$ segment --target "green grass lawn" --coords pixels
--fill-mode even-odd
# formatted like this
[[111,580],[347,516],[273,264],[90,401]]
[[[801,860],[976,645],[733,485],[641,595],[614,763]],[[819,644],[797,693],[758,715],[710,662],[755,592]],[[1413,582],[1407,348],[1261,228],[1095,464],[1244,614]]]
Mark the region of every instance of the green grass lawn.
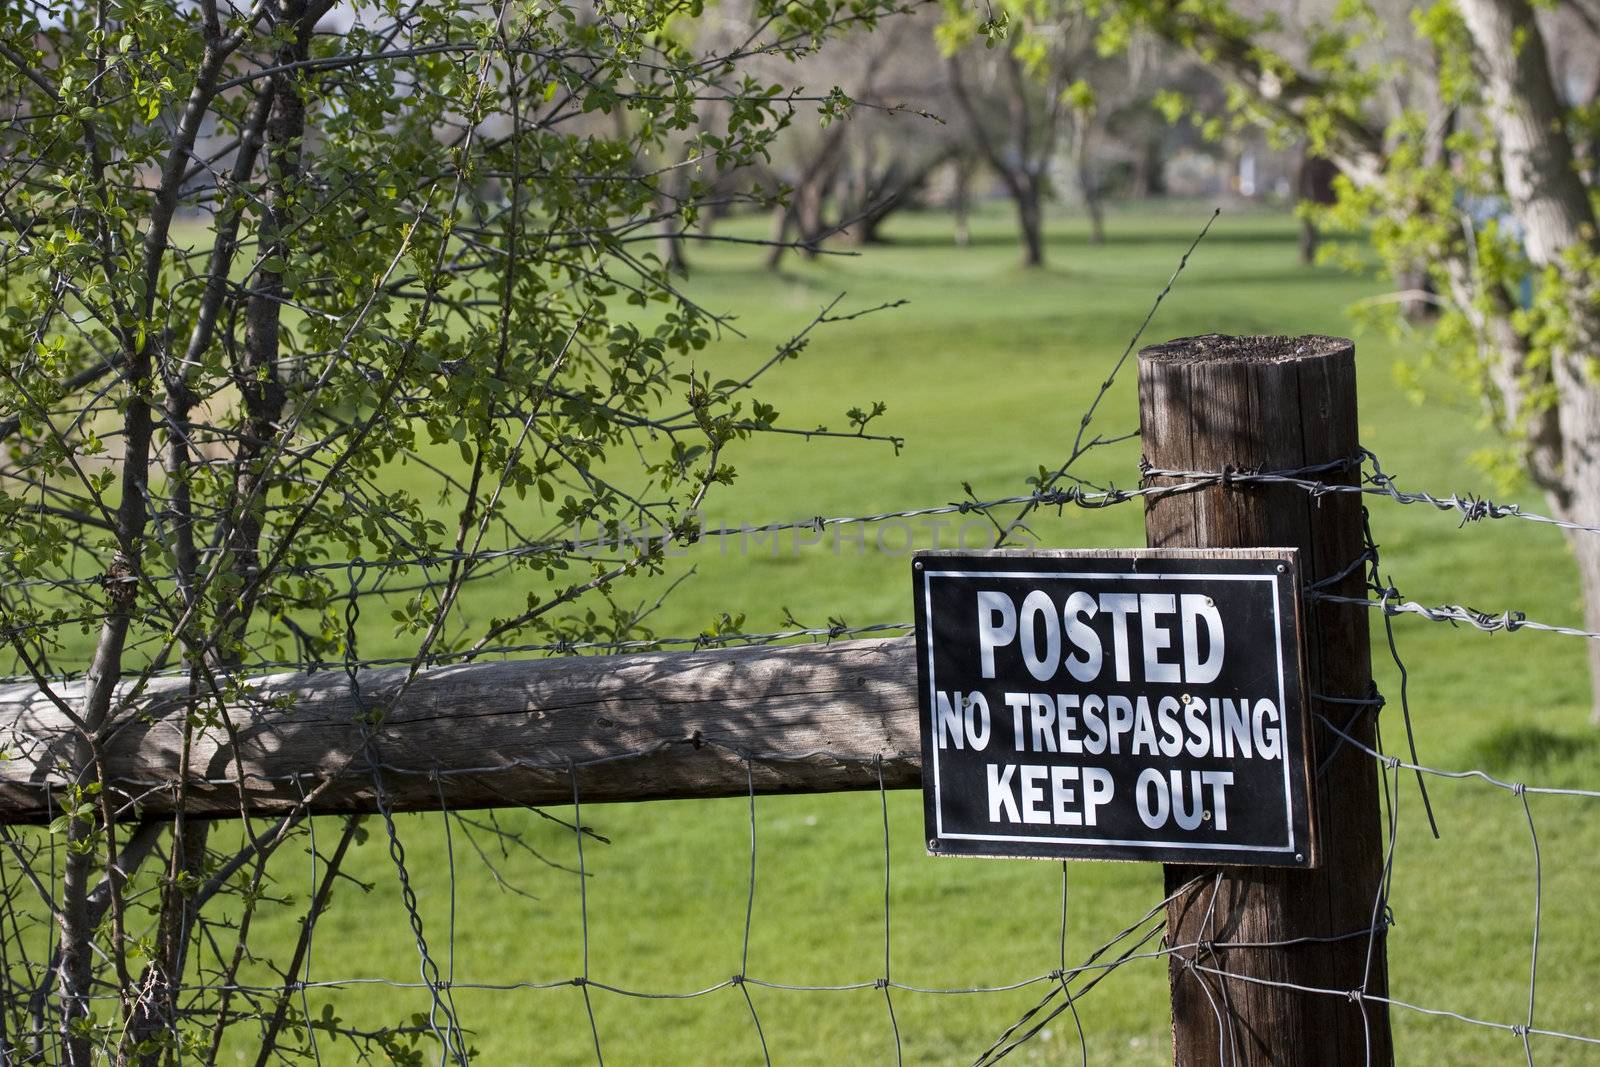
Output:
[[[1004,212],[981,216],[971,248],[953,248],[946,217],[897,218],[887,245],[766,273],[749,247],[697,247],[689,290],[710,307],[737,311],[739,329],[704,356],[717,373],[750,368],[841,291],[848,311],[905,297],[907,306],[824,329],[800,359],[777,370],[764,391],[790,425],[844,425],[846,408],[881,398],[889,410],[874,428],[906,437],[904,453],[867,442],[762,438],[737,451],[738,483],[708,501],[707,519],[731,525],[873,511],[958,500],[964,480],[982,497],[1026,492],[1026,476],[1065,457],[1081,413],[1210,209],[1114,212],[1106,246],[1090,247],[1076,219],[1052,225],[1049,269],[1024,271]],[[1401,1000],[1510,1024],[1526,1017],[1535,856],[1519,799],[1477,782],[1431,781],[1443,840],[1430,839],[1412,779],[1400,779],[1390,987]],[[612,841],[585,847],[591,976],[636,991],[683,992],[714,985],[740,970],[750,858],[748,804],[738,800],[585,807],[582,818]],[[1423,761],[1442,767],[1482,766],[1512,780],[1568,785],[1600,782],[1600,742],[1584,723],[1587,697],[1582,641],[1534,632],[1486,635],[1405,618],[1397,622]],[[869,981],[884,974],[883,847],[878,794],[761,798],[756,805],[758,868],[747,973],[774,982],[821,985]],[[938,988],[1008,984],[1057,966],[1062,870],[1056,863],[937,860],[924,855],[918,795],[889,795],[893,977]],[[456,825],[448,841],[439,815],[398,819],[433,953],[458,982],[502,984],[562,981],[582,971],[578,879],[526,852],[490,853],[496,870],[528,895],[503,890]],[[706,544],[636,592],[644,600],[694,567],[652,621],[659,634],[695,633],[722,612],[743,613],[746,631],[779,628],[786,610],[808,624],[897,622],[911,618],[906,557],[822,546],[743,557]],[[1378,281],[1299,264],[1288,216],[1245,213],[1223,215],[1152,324],[1146,342],[1195,333],[1351,333],[1351,305],[1381,291]],[[1580,618],[1577,585],[1558,530],[1512,521],[1458,528],[1451,515],[1375,503],[1372,523],[1388,570],[1407,595],[1573,623]],[[1595,888],[1600,822],[1593,801],[1531,796],[1544,878],[1537,1024],[1600,1035]],[[1396,387],[1395,367],[1417,352],[1378,335],[1358,334],[1363,441],[1406,486],[1492,492],[1467,457],[1486,443],[1474,409],[1446,394],[1416,407]],[[760,1047],[742,994],[732,987],[698,999],[640,1000],[591,991],[606,1064],[760,1064]],[[378,824],[348,866],[371,892],[345,881],[317,932],[310,978],[418,978],[418,959]],[[751,989],[774,1064],[893,1064],[895,1040],[880,990],[798,992]],[[570,987],[455,992],[461,1017],[484,1064],[595,1062],[581,990]],[[1079,1004],[1091,1063],[1156,1065],[1169,1059],[1165,962],[1143,959],[1115,971]],[[893,1002],[906,1064],[967,1063],[1046,991],[1041,987],[969,997],[896,991]],[[1066,956],[1072,964],[1160,898],[1160,869],[1148,865],[1071,863]],[[1400,1010],[1394,1018],[1402,1063],[1524,1063],[1516,1036]],[[1139,507],[1039,515],[1033,530],[1049,546],[1132,546],[1143,543]],[[310,997],[313,1013],[329,1000],[352,1026],[391,1024],[427,1007],[426,991],[361,985]],[[576,865],[572,834],[526,811],[496,816],[551,862]],[[1065,1015],[1013,1058],[1020,1063],[1076,1063],[1077,1033]],[[1138,482],[1136,442],[1096,452],[1084,472],[1128,487]],[[1108,434],[1136,427],[1132,366],[1100,411]],[[258,916],[257,951],[293,941],[299,910],[283,907]],[[1535,1038],[1539,1064],[1600,1063],[1600,1048]],[[304,902],[313,873],[302,850],[275,863],[280,889]],[[503,587],[474,594],[464,609],[483,618],[523,593]],[[377,627],[362,638],[364,655],[405,649]],[[1386,654],[1375,654],[1385,691],[1399,690]],[[323,1045],[323,1063],[350,1062],[351,1052]],[[1401,737],[1394,709],[1385,713],[1391,744]],[[319,821],[324,847],[338,822]]]

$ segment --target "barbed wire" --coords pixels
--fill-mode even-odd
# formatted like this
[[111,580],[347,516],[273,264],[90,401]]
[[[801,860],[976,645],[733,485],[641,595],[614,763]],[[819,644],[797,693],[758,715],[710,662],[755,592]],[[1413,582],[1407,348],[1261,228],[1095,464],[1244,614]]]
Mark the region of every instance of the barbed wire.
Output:
[[[1342,460],[1281,471],[1252,471],[1226,467],[1219,471],[1173,470],[1142,466],[1144,485],[1133,489],[1075,484],[1023,494],[957,501],[855,515],[826,516],[680,533],[623,531],[608,537],[554,541],[499,549],[384,560],[353,559],[292,568],[291,573],[342,570],[357,580],[374,569],[386,575],[411,569],[463,564],[504,564],[554,551],[576,553],[643,542],[658,552],[674,541],[681,546],[740,538],[740,548],[769,537],[775,555],[779,532],[820,534],[831,528],[956,515],[972,515],[993,526],[1000,541],[1012,531],[992,519],[990,512],[1012,506],[1098,509],[1218,487],[1242,491],[1254,488],[1294,488],[1316,497],[1334,493],[1353,493],[1462,514],[1462,525],[1484,518],[1518,518],[1580,532],[1600,532],[1600,527],[1585,526],[1474,497],[1401,491],[1371,451]],[[624,639],[609,641],[552,639],[430,651],[418,660],[423,666],[519,654],[627,653],[678,647],[700,648],[824,637],[860,636],[908,628],[900,622],[862,626],[796,627],[791,630]],[[1456,604],[1427,605],[1404,599],[1393,586],[1378,586],[1366,605],[1387,615],[1407,614],[1438,622],[1462,623],[1487,632],[1527,629],[1598,640],[1600,633],[1579,627],[1538,621],[1519,608],[1491,613]],[[40,579],[11,584],[16,588],[47,584],[68,588],[168,581],[176,579],[132,574],[113,577]],[[331,663],[313,655],[292,659],[260,657],[240,663],[234,673],[319,669]],[[93,621],[92,615],[75,614],[52,619],[12,622],[0,627],[5,638]],[[1373,470],[1361,485],[1327,480],[1328,476],[1357,470],[1369,463]],[[418,658],[394,656],[359,661],[362,668],[411,663]],[[180,667],[164,670],[129,670],[130,677],[184,673]],[[0,683],[34,681],[36,674],[0,677]],[[400,591],[375,585],[370,595],[393,596]],[[71,679],[71,671],[45,675],[50,681]],[[1332,595],[1313,590],[1312,598],[1330,599]],[[428,580],[415,588],[432,589],[436,583]]]
[[1526,629],[1600,641],[1600,633],[1576,627],[1547,623],[1529,618],[1524,611],[1511,609],[1490,613],[1455,604],[1428,606],[1402,598],[1398,590],[1387,585],[1376,600],[1317,592],[1310,593],[1312,599],[1323,602],[1363,606],[1387,615],[1414,615],[1430,621],[1457,624],[1463,623],[1483,632],[1513,632]]
[[1372,466],[1371,471],[1360,484],[1329,482],[1310,478],[1293,471],[1266,471],[1230,467],[1221,472],[1175,470],[1156,468],[1148,464],[1140,464],[1145,478],[1168,478],[1183,481],[1221,477],[1224,486],[1286,486],[1303,489],[1315,497],[1331,494],[1357,494],[1384,498],[1402,505],[1423,504],[1443,512],[1455,512],[1461,516],[1460,525],[1464,526],[1487,519],[1513,518],[1581,533],[1600,534],[1600,526],[1550,516],[1529,510],[1516,503],[1500,503],[1472,494],[1436,494],[1425,491],[1402,491],[1394,479],[1382,469],[1378,456],[1369,449],[1361,449],[1360,460]]
[[[328,572],[424,569],[460,564],[476,565],[555,555],[574,556],[651,544],[685,549],[700,544],[740,539],[741,544],[782,533],[821,533],[832,528],[954,515],[983,516],[1006,507],[1101,509],[1135,501],[1214,488],[1288,487],[1302,489],[1314,498],[1332,494],[1354,494],[1383,498],[1402,505],[1420,504],[1459,515],[1462,527],[1488,519],[1514,518],[1579,533],[1600,534],[1600,526],[1544,515],[1514,503],[1500,503],[1472,494],[1402,491],[1371,450],[1363,449],[1358,455],[1327,463],[1274,471],[1229,466],[1213,471],[1165,469],[1141,463],[1142,480],[1160,479],[1164,482],[1127,489],[1081,482],[1063,487],[1052,486],[1027,493],[933,503],[867,513],[767,520],[703,528],[615,523],[613,532],[588,537],[550,538],[502,548],[291,564],[283,566],[286,577]],[[21,579],[7,584],[14,588],[67,588],[146,583],[175,584],[178,575],[166,574]],[[1372,468],[1359,483],[1329,481],[1319,476],[1360,470],[1365,463]],[[999,529],[1007,533],[1019,527],[1021,516]]]

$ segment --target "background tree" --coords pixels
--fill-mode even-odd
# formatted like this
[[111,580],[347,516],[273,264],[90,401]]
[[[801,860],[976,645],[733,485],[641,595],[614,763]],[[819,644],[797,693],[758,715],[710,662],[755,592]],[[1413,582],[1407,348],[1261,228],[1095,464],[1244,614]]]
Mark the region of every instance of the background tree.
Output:
[[883,106],[864,110],[852,116],[845,145],[846,158],[836,190],[838,222],[846,236],[859,245],[883,241],[882,227],[896,212],[919,204],[928,182],[969,148],[965,129],[957,117],[935,37],[940,18],[938,9],[930,5],[895,23],[893,35],[879,35],[891,46],[875,89],[875,100]]
[[[1075,84],[1075,72],[1091,44],[1082,11],[1043,2],[1000,8],[1000,16],[982,20],[974,9],[950,4],[941,32],[952,96],[965,122],[970,142],[1015,205],[1025,267],[1044,265],[1043,208],[1049,187],[1049,174],[1069,108],[1069,89]],[[1013,19],[1018,29],[1007,37]]]
[[[0,287],[7,299],[0,325],[0,511],[9,532],[0,562],[0,614],[14,669],[81,724],[73,745],[49,758],[59,818],[44,833],[6,836],[7,862],[30,872],[39,899],[5,901],[9,928],[40,950],[4,968],[4,1040],[34,1063],[214,1061],[231,1030],[262,1064],[307,1051],[314,1029],[367,1055],[408,1058],[430,1040],[441,1057],[464,1062],[467,1042],[449,1012],[366,1033],[301,1016],[294,996],[302,952],[277,962],[281,991],[236,993],[255,907],[272,893],[267,858],[304,834],[298,814],[271,823],[136,819],[138,798],[100,789],[97,757],[144,683],[160,672],[187,678],[188,734],[231,730],[255,711],[240,703],[240,674],[274,662],[355,664],[357,591],[378,595],[411,645],[409,671],[526,642],[611,641],[644,632],[648,607],[619,600],[616,582],[658,568],[662,544],[604,559],[574,544],[567,531],[625,521],[693,541],[695,508],[733,473],[727,457],[739,438],[779,428],[777,411],[747,395],[761,374],[803,348],[803,334],[747,380],[714,382],[691,362],[725,319],[686,296],[650,249],[708,194],[702,179],[665,189],[659,158],[669,144],[712,173],[733,173],[761,158],[797,114],[844,110],[837,94],[798,92],[748,74],[752,58],[808,55],[831,33],[870,30],[894,3],[755,4],[746,34],[728,48],[700,50],[688,34],[699,1],[594,6],[444,3],[334,7],[332,0],[57,3],[23,0],[0,12]],[[362,821],[349,818],[336,842],[317,845],[324,876],[301,924],[304,949]],[[526,601],[488,617],[462,607],[485,578],[526,589]]]
[[[1115,51],[1101,47],[1097,10],[1083,3],[1029,0],[995,6],[984,19],[970,6],[948,5],[937,35],[946,54],[950,98],[962,120],[969,151],[982,160],[1016,207],[1025,265],[1036,266],[1044,263],[1043,210],[1051,194],[1052,173],[1069,175],[1085,207],[1092,243],[1103,243],[1107,146],[1133,139],[1149,140],[1155,130],[1153,100],[1169,79],[1183,76],[1185,64],[1164,65],[1171,51],[1154,38],[1140,38]],[[1142,152],[1159,154],[1161,146],[1145,144]]]
[[1119,52],[1104,54],[1097,47],[1081,49],[1076,68],[1078,76],[1064,94],[1069,107],[1071,167],[1090,227],[1090,244],[1105,242],[1104,201],[1112,186],[1111,165],[1119,155],[1134,157],[1126,183],[1134,195],[1150,195],[1152,189],[1162,191],[1163,154],[1169,147],[1155,104],[1162,90],[1191,76],[1189,61],[1156,38],[1140,35]]
[[968,147],[966,127],[951,118],[955,111],[934,35],[940,23],[939,9],[927,4],[871,37],[855,36],[836,39],[798,62],[793,78],[801,84],[838,86],[861,106],[852,111],[850,122],[786,137],[774,152],[770,167],[774,181],[794,192],[774,213],[774,235],[779,241],[768,251],[768,266],[778,267],[792,242],[803,257],[815,258],[824,240],[836,236],[861,245],[883,241],[882,226],[897,212],[922,203],[924,188]]
[[1296,198],[1308,208],[1301,212],[1300,259],[1303,264],[1310,265],[1316,263],[1321,239],[1321,232],[1316,219],[1315,207],[1326,207],[1337,203],[1334,185],[1339,170],[1333,162],[1308,150],[1303,150],[1296,170]]

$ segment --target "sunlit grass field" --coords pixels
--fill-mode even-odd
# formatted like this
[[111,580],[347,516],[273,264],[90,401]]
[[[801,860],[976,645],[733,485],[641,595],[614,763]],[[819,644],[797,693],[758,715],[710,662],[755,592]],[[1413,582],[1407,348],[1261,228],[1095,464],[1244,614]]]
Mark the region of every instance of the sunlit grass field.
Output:
[[[1107,245],[1091,248],[1077,219],[1052,224],[1049,268],[1024,272],[1006,214],[981,215],[970,248],[954,248],[946,216],[900,216],[888,230],[892,243],[763,272],[757,250],[732,244],[694,247],[688,290],[710,308],[735,312],[738,326],[702,357],[716,375],[748,371],[838,294],[845,312],[905,298],[907,305],[820,330],[802,356],[773,372],[762,393],[790,425],[844,427],[846,409],[882,399],[889,409],[872,427],[907,439],[902,453],[877,442],[760,438],[731,454],[739,480],[707,501],[707,521],[731,526],[912,507],[960,499],[967,481],[980,498],[1027,492],[1026,477],[1065,458],[1081,415],[1210,207],[1114,212]],[[428,815],[397,819],[432,953],[455,983],[459,1015],[483,1064],[595,1063],[595,1041],[579,987],[470,989],[563,981],[583,972],[579,882],[576,851],[571,831],[529,812],[497,813],[534,850],[503,853],[480,833],[492,874],[462,826]],[[1527,1020],[1536,858],[1520,799],[1472,780],[1430,782],[1443,838],[1430,838],[1413,779],[1401,778],[1390,953],[1392,994],[1411,1003],[1507,1024]],[[637,991],[683,993],[714,985],[741,971],[751,853],[748,804],[731,801],[584,806],[582,820],[611,841],[586,843],[589,975],[597,982]],[[1482,767],[1511,780],[1564,785],[1600,783],[1600,741],[1587,725],[1583,642],[1536,632],[1487,635],[1404,618],[1396,623],[1423,762],[1446,768]],[[885,974],[884,845],[878,794],[761,798],[755,805],[757,865],[746,974],[799,986],[868,982]],[[930,859],[924,852],[918,795],[889,794],[890,966],[896,982],[940,988],[1011,984],[1057,967],[1062,867],[1045,862]],[[658,634],[695,634],[727,611],[749,632],[781,628],[787,615],[811,625],[895,622],[911,618],[909,560],[868,533],[866,552],[848,542],[739,554],[736,543],[703,545],[633,594],[646,602],[692,569],[651,620]],[[1225,212],[1152,323],[1146,342],[1205,332],[1349,334],[1358,328],[1350,307],[1383,291],[1377,280],[1299,264],[1288,215]],[[1408,596],[1573,623],[1580,618],[1577,585],[1558,530],[1510,520],[1458,528],[1455,516],[1374,502],[1372,520],[1386,570]],[[1588,800],[1530,796],[1543,882],[1536,1025],[1600,1034],[1600,945],[1594,875],[1600,868],[1600,807]],[[1405,486],[1501,494],[1467,459],[1488,442],[1473,405],[1440,382],[1421,406],[1398,389],[1396,373],[1422,346],[1357,332],[1363,440]],[[761,1064],[762,1048],[742,993],[731,987],[697,999],[635,999],[592,988],[597,1039],[607,1064]],[[316,933],[309,978],[418,980],[418,957],[378,822],[343,881]],[[782,991],[750,988],[774,1065],[895,1064],[896,1040],[882,991]],[[1165,961],[1145,958],[1114,971],[1078,1004],[1091,1063],[1156,1064],[1169,1060]],[[905,1064],[968,1063],[1047,990],[1042,984],[995,995],[893,994]],[[1068,876],[1066,961],[1076,962],[1160,900],[1160,869],[1150,865],[1071,863]],[[1394,1017],[1401,1063],[1524,1063],[1522,1042],[1510,1033],[1397,1009]],[[1035,516],[1038,541],[1055,546],[1140,546],[1143,513],[1133,506]],[[310,994],[313,1015],[329,1002],[345,1023],[370,1030],[428,1008],[427,991],[370,984]],[[277,888],[298,905],[257,913],[256,952],[291,944],[315,872],[303,848],[276,861]],[[1065,1014],[1013,1057],[1017,1063],[1077,1063],[1078,1032]],[[1137,484],[1137,442],[1096,451],[1083,470],[1094,481]],[[1098,425],[1108,435],[1136,428],[1132,365],[1101,406]],[[1600,1048],[1534,1037],[1539,1064],[1600,1063]],[[506,582],[466,602],[478,617],[502,614],[526,592]],[[405,641],[376,626],[362,636],[366,656],[405,651]],[[1398,693],[1398,677],[1382,647],[1374,650],[1384,691]],[[352,1050],[322,1037],[322,1063],[352,1062]],[[1391,745],[1400,738],[1397,703],[1384,713]],[[333,819],[317,822],[322,846],[338,832]],[[1538,511],[1531,489],[1512,493]]]

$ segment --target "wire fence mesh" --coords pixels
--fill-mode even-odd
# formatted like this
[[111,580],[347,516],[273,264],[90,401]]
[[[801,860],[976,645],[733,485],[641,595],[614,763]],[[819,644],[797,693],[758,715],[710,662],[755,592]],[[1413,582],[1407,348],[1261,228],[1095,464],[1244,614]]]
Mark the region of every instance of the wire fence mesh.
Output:
[[[1259,983],[1264,979],[1228,969],[1227,951],[1289,949],[1293,943],[1214,940],[1173,944],[1166,938],[1164,908],[1179,892],[1142,905],[1141,916],[1069,965],[1069,865],[1060,868],[1060,926],[1039,970],[983,985],[924,985],[896,978],[895,889],[888,790],[877,788],[881,820],[881,945],[856,956],[859,978],[820,984],[752,968],[751,929],[784,917],[763,915],[759,889],[764,852],[753,768],[762,762],[828,755],[761,752],[713,738],[700,741],[745,762],[748,780],[747,892],[728,918],[741,948],[727,979],[699,987],[633,988],[611,980],[590,946],[590,868],[584,842],[596,835],[586,824],[577,764],[571,765],[571,815],[544,813],[570,832],[576,865],[568,869],[581,909],[581,969],[575,974],[536,974],[487,981],[455,974],[456,900],[477,891],[456,852],[451,827],[471,833],[465,813],[451,811],[441,785],[439,806],[447,844],[449,919],[443,938],[426,936],[399,824],[382,800],[388,767],[370,748],[365,772],[372,776],[394,875],[415,942],[420,982],[354,972],[327,977],[329,951],[324,947],[322,974],[312,978],[310,940],[327,897],[328,858],[342,855],[360,829],[360,818],[345,819],[335,849],[316,843],[319,821],[291,814],[271,825],[239,869],[254,868],[254,886],[264,888],[267,848],[289,835],[307,835],[312,907],[303,924],[303,946],[276,984],[241,982],[240,961],[223,955],[192,968],[185,998],[223,998],[267,1027],[296,1029],[320,1062],[317,1041],[347,1040],[362,1053],[428,1036],[426,1059],[448,1064],[470,1061],[473,1021],[458,1008],[455,993],[580,990],[595,1063],[606,1063],[606,1033],[596,998],[679,1001],[732,996],[748,1014],[749,1031],[742,1039],[762,1062],[775,1062],[762,1023],[761,1003],[774,994],[873,992],[881,996],[883,1024],[898,1063],[905,1053],[895,997],[983,997],[1035,989],[1038,999],[1008,1023],[996,1020],[992,1043],[971,1051],[970,1063],[993,1064],[1028,1046],[1065,1014],[1072,1019],[1080,1060],[1089,1060],[1079,1003],[1111,974],[1131,964],[1166,961],[1222,992],[1223,980]],[[1345,723],[1320,715],[1320,726],[1374,760],[1383,779],[1385,804],[1385,878],[1368,928],[1327,935],[1374,940],[1387,934],[1405,908],[1392,894],[1393,863],[1403,846],[1399,813],[1408,773],[1430,805],[1424,780],[1482,786],[1505,794],[1523,816],[1532,868],[1525,1013],[1511,1018],[1483,1018],[1445,1003],[1419,1003],[1359,986],[1342,990],[1282,984],[1295,995],[1337,997],[1507,1033],[1533,1063],[1537,1041],[1600,1046],[1600,1034],[1544,1024],[1539,1014],[1540,930],[1547,904],[1539,834],[1529,797],[1550,797],[1581,805],[1600,798],[1600,790],[1505,780],[1481,768],[1431,766],[1409,745],[1408,758],[1359,744]],[[1361,486],[1336,485],[1316,479],[1328,471],[1145,471],[1146,477],[1183,481],[1129,490],[1057,490],[972,504],[940,504],[822,522],[866,522],[934,513],[985,512],[1001,506],[1103,506],[1220,485],[1243,494],[1260,485],[1291,486],[1311,495],[1357,491],[1380,503],[1418,503],[1471,517],[1540,518],[1513,506],[1472,503],[1457,497],[1402,492],[1368,453]],[[1402,615],[1485,630],[1541,631],[1596,640],[1599,635],[1574,627],[1539,623],[1514,610],[1487,613],[1452,605],[1429,609],[1404,599],[1380,572],[1377,544],[1369,536],[1364,554],[1349,565],[1366,572],[1370,598],[1337,597],[1309,587],[1308,598],[1366,605],[1381,615],[1403,680],[1398,702],[1410,740],[1409,674],[1401,661],[1392,621]],[[39,991],[49,989],[48,957],[34,955],[38,934],[21,908],[12,907],[1,935],[8,987],[4,1043],[8,1063],[45,1062],[51,1058],[55,1033],[39,1026]],[[683,645],[697,647],[819,641],[905,631],[907,622],[600,642],[481,649],[479,655],[538,651],[556,654],[637,652]],[[426,991],[429,1008],[418,1025],[368,1033],[312,1017],[308,997],[361,986]],[[51,900],[47,872],[55,847],[36,833],[6,829],[3,841],[12,858],[0,890],[10,902],[29,892]],[[350,599],[347,678],[357,698],[363,671],[395,660],[359,658],[353,635],[359,620],[359,597]],[[1378,714],[1389,701],[1378,691],[1367,699],[1317,697],[1347,707],[1351,716]],[[113,983],[87,999],[114,1001],[125,995]],[[123,851],[140,848],[141,826],[125,839]],[[241,664],[241,674],[257,668],[316,664]],[[1178,892],[1221,878],[1207,872]],[[500,880],[477,842],[487,876]],[[625,759],[647,753],[643,750],[604,758]],[[1569,525],[1585,537],[1597,531]],[[359,960],[346,950],[334,958]]]

